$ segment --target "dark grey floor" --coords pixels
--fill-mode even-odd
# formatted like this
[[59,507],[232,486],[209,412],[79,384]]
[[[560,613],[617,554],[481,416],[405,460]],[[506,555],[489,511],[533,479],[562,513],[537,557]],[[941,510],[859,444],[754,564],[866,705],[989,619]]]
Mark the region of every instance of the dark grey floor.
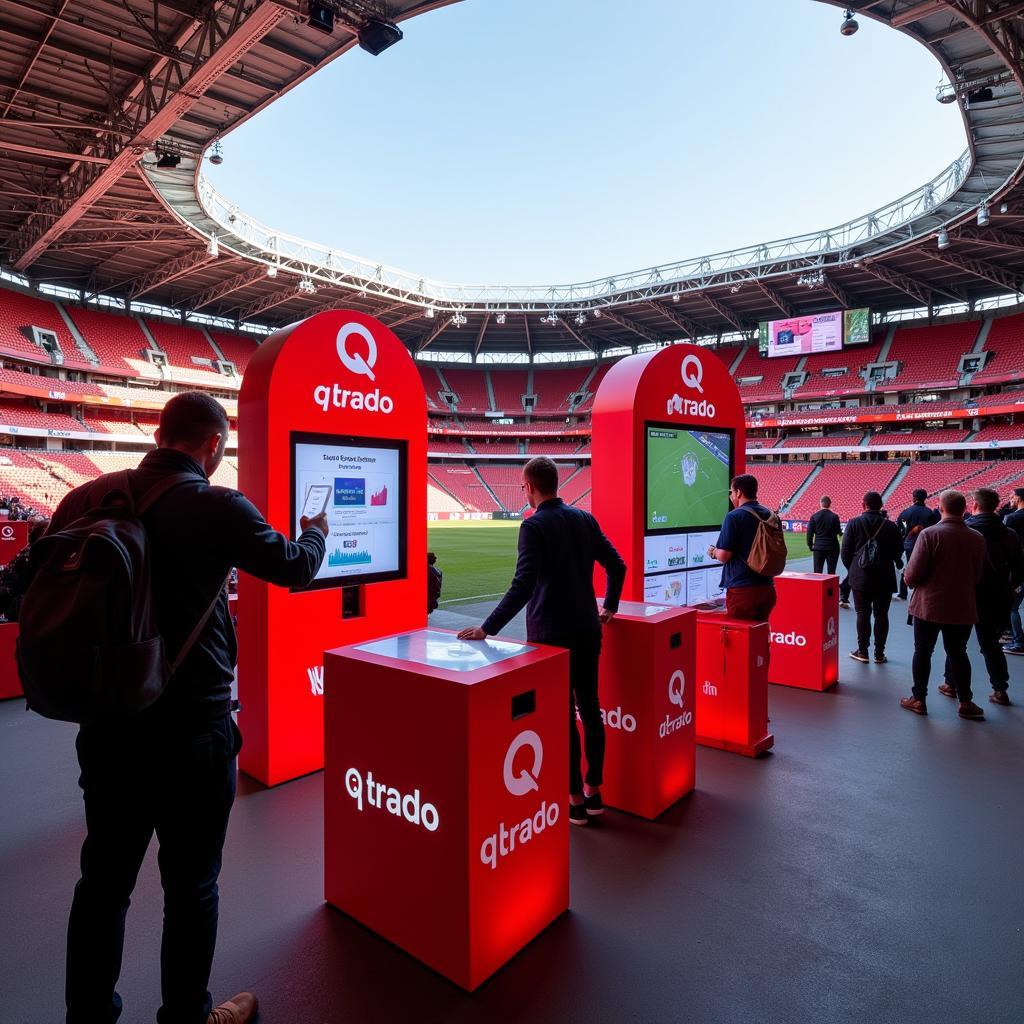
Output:
[[[889,666],[863,666],[850,661],[852,612],[842,612],[842,684],[831,694],[771,688],[775,752],[759,762],[703,748],[698,755],[698,791],[654,825],[609,812],[600,828],[572,834],[572,910],[471,997],[321,903],[321,775],[309,777],[268,792],[243,782],[233,818],[222,879],[221,938],[213,985],[217,998],[251,986],[262,998],[264,1024],[325,1024],[331,1022],[745,1022],[889,1022],[1019,1024],[1024,1018],[1024,661],[1016,658],[1010,690],[1023,704],[1005,710],[987,704],[987,685],[977,687],[988,717],[984,724],[958,721],[953,703],[935,694],[926,720],[900,710],[896,698],[908,691],[909,631],[896,604]],[[63,933],[82,827],[70,728],[38,720],[10,701],[0,708],[0,1024],[55,1024],[62,1019]],[[131,910],[123,983],[126,1024],[152,1021],[158,998],[159,889],[151,851]],[[458,610],[470,622],[480,609]]]

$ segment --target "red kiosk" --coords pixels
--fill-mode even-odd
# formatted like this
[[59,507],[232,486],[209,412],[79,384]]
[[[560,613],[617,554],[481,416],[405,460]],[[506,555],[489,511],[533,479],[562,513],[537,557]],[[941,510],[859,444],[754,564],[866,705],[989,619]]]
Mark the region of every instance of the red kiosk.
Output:
[[839,579],[836,575],[786,572],[776,578],[777,604],[770,617],[771,654],[768,679],[772,683],[821,692],[834,686],[839,681],[838,634]]
[[454,633],[429,628],[330,651],[325,654],[327,748],[325,779],[325,896],[328,901],[469,991],[478,986],[569,907],[568,821],[565,809],[569,751],[564,709],[568,684],[568,653],[564,650],[491,638],[481,643],[462,643]]
[[[22,696],[23,692],[17,670],[15,658],[15,648],[18,635],[18,623],[0,622],[0,699],[8,699]],[[0,519],[0,566],[7,566],[27,544],[29,524],[25,521],[11,522],[5,519]]]
[[276,332],[261,345],[249,363],[239,397],[239,486],[277,529],[296,537],[300,517],[326,511],[330,525],[325,562],[310,588],[293,592],[239,574],[239,666],[240,723],[246,736],[239,767],[266,785],[284,782],[323,767],[323,650],[426,624],[426,405],[422,382],[409,353],[393,333],[373,318],[351,311],[329,311]]

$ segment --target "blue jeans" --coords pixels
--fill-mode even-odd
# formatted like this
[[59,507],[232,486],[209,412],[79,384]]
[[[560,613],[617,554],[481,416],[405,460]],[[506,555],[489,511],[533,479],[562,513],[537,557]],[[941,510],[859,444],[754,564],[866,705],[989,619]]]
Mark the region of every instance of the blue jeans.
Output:
[[[164,916],[161,955],[162,1006],[157,1016],[158,1024],[205,1024],[212,1006],[208,985],[216,940],[218,913],[218,878],[228,819],[236,788],[235,758],[241,745],[239,733],[229,713],[214,721],[173,724],[144,716],[131,721],[82,728],[76,741],[88,831],[81,852],[81,879],[76,885],[69,923],[66,974],[67,1024],[114,1024],[123,1007],[115,988],[121,969],[126,914],[142,863],[154,832],[160,844],[158,862],[164,894]],[[144,1019],[137,1009],[130,1019]]]
[[1022,624],[1021,607],[1024,600],[1024,586],[1018,592],[1014,594],[1011,606],[1010,621],[1014,647],[1024,648],[1024,624]]

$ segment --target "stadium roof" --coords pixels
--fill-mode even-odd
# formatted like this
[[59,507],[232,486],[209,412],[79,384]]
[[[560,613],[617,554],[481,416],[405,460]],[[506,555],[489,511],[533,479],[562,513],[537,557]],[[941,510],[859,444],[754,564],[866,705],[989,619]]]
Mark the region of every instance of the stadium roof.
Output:
[[[215,193],[198,172],[208,146],[356,43],[356,26],[371,17],[408,18],[450,2],[336,0],[339,19],[332,35],[306,24],[306,3],[265,0],[122,0],[0,0],[0,240],[6,265],[29,280],[274,326],[338,305],[361,308],[390,323],[412,348],[470,352],[601,351],[750,329],[760,320],[845,306],[869,306],[877,310],[967,302],[1019,290],[1024,267],[1024,236],[1014,230],[1024,218],[1024,107],[1020,66],[1024,4],[1010,0],[821,0],[898,28],[928,47],[944,66],[967,127],[969,150],[931,183],[856,221],[817,233],[588,282],[527,288],[445,284],[363,260],[258,224]],[[158,153],[180,158],[176,167],[157,168]],[[978,206],[989,204],[991,224],[977,225]],[[935,234],[945,227],[950,246],[939,250]]]

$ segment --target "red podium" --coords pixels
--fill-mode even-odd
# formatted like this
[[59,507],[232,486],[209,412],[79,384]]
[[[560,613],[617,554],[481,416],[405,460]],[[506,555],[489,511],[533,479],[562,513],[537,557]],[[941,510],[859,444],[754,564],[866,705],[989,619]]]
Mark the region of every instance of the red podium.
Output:
[[697,612],[697,743],[753,757],[762,754],[774,745],[774,737],[768,730],[767,692],[769,649],[769,624],[728,618],[723,613]]
[[0,699],[8,699],[22,696],[23,692],[17,671],[15,655],[15,647],[18,634],[18,623],[0,623]]
[[5,519],[0,519],[0,566],[6,566],[17,556],[28,543],[28,522],[22,520],[11,522]]
[[695,788],[695,684],[696,612],[692,609],[623,601],[613,621],[605,628],[600,666],[599,689],[606,728],[605,782],[601,790],[607,805],[652,820]]
[[568,653],[559,649],[490,639],[472,644],[458,641],[454,633],[427,628],[325,653],[325,900],[469,991],[476,988],[569,907],[567,690]]
[[838,682],[839,674],[838,650],[838,577],[834,575],[786,572],[776,578],[777,603],[769,619],[771,650],[768,680],[772,683],[817,691],[827,690]]

